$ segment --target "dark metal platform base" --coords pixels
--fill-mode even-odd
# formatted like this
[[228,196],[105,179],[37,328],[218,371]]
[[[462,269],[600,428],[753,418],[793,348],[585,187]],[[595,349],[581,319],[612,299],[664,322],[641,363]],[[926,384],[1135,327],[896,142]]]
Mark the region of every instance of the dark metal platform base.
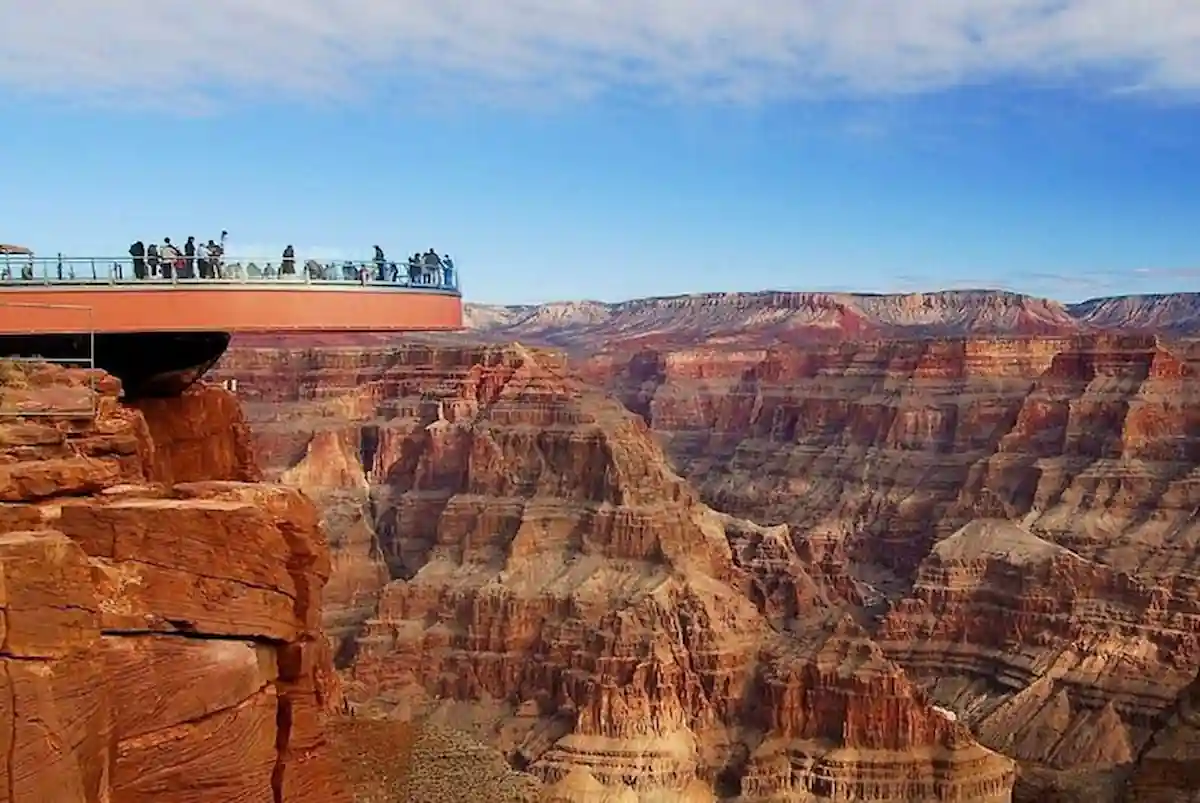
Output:
[[[141,333],[95,333],[94,338],[94,360],[97,367],[121,379],[126,398],[174,396],[180,393],[204,375],[222,356],[230,341],[230,334],[225,332],[145,332]],[[41,334],[37,335],[0,335],[0,357],[43,358],[86,366],[91,350],[88,334]]]

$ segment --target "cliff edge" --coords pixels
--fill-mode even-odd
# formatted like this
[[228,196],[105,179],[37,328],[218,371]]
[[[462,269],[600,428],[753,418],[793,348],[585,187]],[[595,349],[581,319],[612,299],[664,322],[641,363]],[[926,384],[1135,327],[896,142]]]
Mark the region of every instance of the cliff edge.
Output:
[[220,388],[200,385],[177,399],[148,401],[133,409],[120,403],[118,381],[102,374],[39,364],[3,363],[0,378],[0,744],[0,801],[70,803],[202,803],[310,803],[349,800],[330,770],[324,714],[340,705],[340,695],[320,621],[321,592],[329,573],[328,551],[315,509],[304,495],[286,487],[260,484],[238,404]]

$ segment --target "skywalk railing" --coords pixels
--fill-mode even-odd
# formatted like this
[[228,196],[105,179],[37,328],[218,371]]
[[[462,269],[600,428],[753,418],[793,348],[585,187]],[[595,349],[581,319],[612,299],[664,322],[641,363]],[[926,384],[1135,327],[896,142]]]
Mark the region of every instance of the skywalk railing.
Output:
[[45,286],[165,286],[317,284],[324,285],[389,287],[428,291],[459,292],[458,273],[454,265],[414,265],[400,261],[307,260],[255,259],[225,257],[217,261],[182,258],[174,261],[167,267],[164,259],[137,261],[130,257],[42,257],[0,254],[0,286],[14,287]]

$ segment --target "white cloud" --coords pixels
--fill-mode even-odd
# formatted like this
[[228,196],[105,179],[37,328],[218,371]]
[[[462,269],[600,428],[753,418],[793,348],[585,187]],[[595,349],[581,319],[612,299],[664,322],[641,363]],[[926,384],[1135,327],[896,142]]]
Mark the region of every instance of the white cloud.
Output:
[[646,89],[675,97],[745,102],[836,93],[883,93],[925,91],[1000,77],[1058,81],[1103,77],[1111,90],[1193,93],[1200,89],[1200,3],[1195,0],[5,0],[0,3],[0,82],[25,91],[149,103],[170,95],[200,99],[236,92],[313,97],[365,96],[383,84],[422,85],[555,99],[589,96],[606,89]]

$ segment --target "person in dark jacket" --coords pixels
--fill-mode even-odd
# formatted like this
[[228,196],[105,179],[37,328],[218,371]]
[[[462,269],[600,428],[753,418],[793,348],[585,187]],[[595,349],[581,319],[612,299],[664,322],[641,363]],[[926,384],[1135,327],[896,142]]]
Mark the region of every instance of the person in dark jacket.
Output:
[[283,249],[282,258],[280,269],[280,275],[295,275],[295,255],[293,246],[290,244]]
[[442,265],[440,258],[436,251],[431,248],[424,255],[423,283],[428,284],[440,284],[440,276]]
[[160,272],[160,257],[157,244],[151,243],[146,250],[146,254],[149,273],[150,277],[157,277]]
[[378,245],[374,245],[374,261],[376,268],[375,275],[378,281],[385,281],[386,259],[383,249]]
[[194,235],[187,238],[183,251],[184,260],[180,274],[180,278],[195,278],[197,274],[196,271],[196,248]]
[[143,242],[140,240],[132,244],[129,249],[129,253],[132,259],[133,269],[134,274],[137,279],[146,279],[148,274],[146,258],[146,248]]

